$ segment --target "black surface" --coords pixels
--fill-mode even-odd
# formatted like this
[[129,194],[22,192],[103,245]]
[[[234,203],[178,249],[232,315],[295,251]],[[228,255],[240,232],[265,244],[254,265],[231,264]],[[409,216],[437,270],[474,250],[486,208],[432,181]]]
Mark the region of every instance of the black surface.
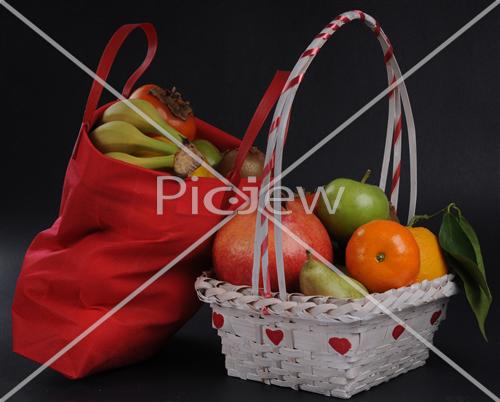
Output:
[[[191,100],[199,116],[240,137],[275,69],[290,69],[315,34],[334,16],[348,9],[361,8],[377,18],[392,41],[402,70],[407,70],[490,3],[486,1],[364,1],[266,2],[258,1],[170,2],[145,0],[140,2],[106,1],[81,1],[11,2],[19,10],[91,68],[95,67],[106,40],[121,23],[151,21],[158,27],[160,43],[158,56],[142,82],[156,82],[165,86],[175,83]],[[38,366],[11,352],[10,307],[14,288],[24,252],[35,234],[50,225],[56,215],[65,168],[80,122],[91,79],[8,12],[0,6],[0,113],[2,120],[0,175],[2,186],[0,240],[0,395],[8,391]],[[500,93],[499,32],[500,12],[498,8],[407,81],[416,120],[419,151],[419,213],[432,212],[455,200],[478,231],[482,244],[490,284],[495,298],[500,285],[498,240],[500,193],[500,140],[499,97]],[[322,396],[226,378],[218,338],[210,326],[209,310],[205,307],[172,340],[161,354],[147,362],[72,382],[51,371],[44,372],[11,400],[18,401],[182,401],[327,400]],[[295,102],[285,162],[290,163],[384,88],[385,72],[378,44],[364,27],[354,24],[339,31],[311,66]],[[359,178],[368,166],[377,173],[382,152],[387,106],[381,102],[287,178],[287,184],[312,188],[340,176]],[[483,342],[462,294],[452,299],[448,316],[437,335],[435,345],[491,390],[500,395],[498,372],[500,341],[497,302],[492,307],[488,324],[489,343]],[[352,398],[356,401],[482,401],[487,397],[437,357],[432,355],[426,366]],[[138,34],[125,46],[110,77],[110,84],[119,88],[143,55],[143,38]],[[403,182],[407,181],[407,170],[403,169]]]

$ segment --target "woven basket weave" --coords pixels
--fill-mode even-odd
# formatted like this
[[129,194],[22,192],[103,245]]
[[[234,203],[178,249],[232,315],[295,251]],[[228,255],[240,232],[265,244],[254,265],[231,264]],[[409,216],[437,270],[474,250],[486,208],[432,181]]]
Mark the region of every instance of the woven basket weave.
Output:
[[[227,372],[231,376],[343,398],[348,398],[357,393],[424,364],[428,356],[427,347],[381,311],[374,303],[366,299],[346,300],[290,294],[286,302],[274,297],[266,298],[252,294],[251,288],[246,286],[236,286],[210,278],[206,274],[198,278],[195,285],[199,299],[210,304],[213,309],[212,322],[222,340],[222,351],[225,355]],[[450,274],[431,281],[426,281],[410,286],[372,295],[379,303],[390,310],[428,341],[432,342],[434,333],[445,316],[448,298],[458,291]],[[266,306],[268,314],[261,314]]]
[[[315,392],[330,396],[346,398],[421,365],[425,364],[436,328],[444,318],[448,299],[457,290],[451,275],[378,294],[372,294],[357,300],[347,300],[324,297],[309,297],[299,294],[287,294],[280,222],[280,213],[271,217],[274,225],[275,262],[279,293],[270,293],[268,246],[270,242],[268,216],[263,210],[266,206],[264,192],[273,174],[273,186],[280,187],[283,150],[294,97],[308,67],[326,41],[342,26],[354,20],[364,22],[374,33],[382,48],[390,87],[387,91],[389,103],[388,125],[379,188],[385,189],[392,151],[392,177],[390,193],[391,204],[397,207],[401,166],[401,151],[403,110],[409,148],[410,174],[409,219],[414,215],[417,190],[417,167],[415,126],[407,91],[390,42],[376,20],[360,10],[343,13],[328,24],[314,39],[299,59],[292,71],[277,103],[269,133],[256,222],[251,286],[236,286],[212,279],[206,274],[197,279],[195,287],[199,298],[213,307],[212,322],[222,340],[222,350],[226,357],[226,367],[229,375],[276,385]],[[308,244],[301,244],[307,249],[317,256]],[[274,201],[274,210],[279,210],[279,203]],[[259,289],[260,277],[264,289]],[[330,263],[330,269],[339,270]]]

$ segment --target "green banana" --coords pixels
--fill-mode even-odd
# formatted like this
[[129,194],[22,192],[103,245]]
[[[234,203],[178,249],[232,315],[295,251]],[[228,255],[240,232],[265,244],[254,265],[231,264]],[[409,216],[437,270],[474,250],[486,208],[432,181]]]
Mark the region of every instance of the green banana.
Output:
[[121,152],[109,152],[104,155],[112,158],[131,164],[139,166],[145,168],[154,170],[159,169],[172,168],[174,164],[175,155],[173,155],[150,157],[138,157],[128,154]]
[[98,149],[103,153],[116,152],[121,152],[133,155],[142,152],[157,152],[163,154],[175,154],[179,149],[172,143],[168,143],[150,138],[137,129],[134,125],[124,121],[110,121],[94,129],[90,134],[90,138]]
[[181,142],[186,138],[172,127],[166,123],[153,105],[147,101],[142,99],[129,99],[126,101],[118,101],[105,110],[102,116],[102,122],[105,123],[113,121],[126,121],[134,126],[143,133],[154,134],[161,134],[163,133],[147,121],[133,109],[128,106],[128,102],[140,110],[154,121],[159,126]]

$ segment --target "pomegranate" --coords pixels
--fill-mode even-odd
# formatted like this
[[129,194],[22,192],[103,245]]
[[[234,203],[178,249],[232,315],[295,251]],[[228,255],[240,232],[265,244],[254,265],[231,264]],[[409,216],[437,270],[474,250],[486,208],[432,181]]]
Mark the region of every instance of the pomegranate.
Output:
[[[251,285],[256,212],[249,214],[240,214],[235,217],[219,230],[215,238],[213,248],[213,264],[215,273],[218,279],[237,285]],[[286,203],[283,207],[292,212],[282,216],[282,224],[298,237],[328,260],[332,261],[333,256],[332,245],[328,233],[318,218],[313,214],[306,213],[299,198]],[[299,277],[300,271],[307,258],[306,250],[283,230],[283,243],[284,265],[287,288],[288,292],[299,291]],[[269,272],[272,291],[278,291],[278,286],[275,257],[274,236],[274,226],[270,220],[269,225]]]

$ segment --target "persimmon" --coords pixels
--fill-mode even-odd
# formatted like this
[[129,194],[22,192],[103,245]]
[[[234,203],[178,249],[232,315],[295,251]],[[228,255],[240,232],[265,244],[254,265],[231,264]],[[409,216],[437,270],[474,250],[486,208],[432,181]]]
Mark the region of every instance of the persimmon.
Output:
[[148,84],[140,87],[133,92],[129,99],[137,98],[145,100],[151,103],[158,111],[163,119],[170,125],[191,141],[196,137],[196,127],[195,118],[190,103],[182,98],[181,94],[177,91],[175,87],[170,90],[161,88],[160,86],[153,84]]
[[390,289],[410,285],[416,280],[420,267],[420,256],[419,247],[411,232],[404,226],[396,222],[388,220],[374,220],[361,226],[354,232],[347,245],[346,252],[346,263],[348,274],[363,284],[372,292],[384,292]]

